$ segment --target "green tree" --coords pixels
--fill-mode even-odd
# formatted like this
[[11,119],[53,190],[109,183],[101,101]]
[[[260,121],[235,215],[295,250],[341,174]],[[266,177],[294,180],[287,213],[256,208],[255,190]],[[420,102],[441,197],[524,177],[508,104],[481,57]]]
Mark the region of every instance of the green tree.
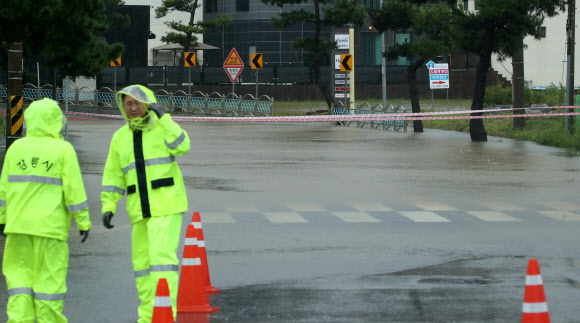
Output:
[[[175,11],[189,14],[189,19],[186,25],[180,21],[168,21],[164,23],[170,28],[166,35],[162,36],[161,41],[168,43],[176,43],[182,45],[184,53],[189,51],[197,46],[198,39],[196,35],[205,33],[206,29],[230,24],[234,15],[218,15],[216,19],[196,22],[195,17],[196,10],[201,6],[201,1],[197,0],[163,0],[160,7],[155,8],[156,18],[162,18]],[[184,61],[180,60],[179,65],[181,69],[181,73],[179,73],[178,86],[182,84],[181,78],[183,74]]]
[[[526,36],[539,37],[540,28],[545,18],[554,16],[564,10],[567,0],[477,0],[478,8],[475,12],[469,12],[463,9],[463,1],[453,0],[447,0],[453,12],[450,22],[450,27],[454,36],[453,40],[460,49],[479,54],[479,62],[476,69],[476,79],[471,109],[475,111],[483,109],[487,74],[490,67],[492,54],[496,53],[500,58],[512,57],[518,48],[517,44]],[[472,141],[487,141],[487,136],[482,119],[470,119],[470,133]],[[471,115],[482,115],[475,113]]]
[[123,2],[119,0],[86,0],[82,1],[68,0],[46,0],[42,1],[24,0],[4,0],[0,8],[0,60],[6,65],[8,47],[15,42],[22,42],[24,49],[24,57],[35,57],[44,66],[50,68],[59,68],[62,74],[70,76],[74,78],[80,76],[96,76],[113,59],[119,56],[124,48],[122,44],[107,44],[99,38],[104,35],[109,26],[109,19],[106,13],[107,5],[118,5]]
[[300,48],[312,55],[311,68],[314,81],[322,93],[329,108],[329,110],[333,102],[329,84],[321,81],[320,70],[320,66],[324,57],[330,58],[332,51],[336,46],[336,41],[326,38],[321,38],[321,29],[322,25],[335,26],[345,26],[350,24],[359,26],[363,24],[367,14],[364,6],[360,5],[357,0],[262,0],[262,3],[281,7],[312,2],[314,7],[314,12],[310,12],[303,9],[286,12],[281,13],[279,18],[272,18],[271,23],[277,29],[282,30],[297,23],[306,22],[314,22],[314,38],[307,37],[294,39],[292,46],[294,48]]
[[[384,2],[378,11],[370,13],[372,25],[380,33],[390,30],[401,32],[411,32],[411,42],[395,44],[386,50],[384,54],[388,59],[395,59],[402,56],[408,58],[411,63],[407,66],[407,78],[413,113],[420,113],[419,95],[417,90],[416,81],[417,70],[424,65],[431,58],[440,55],[449,53],[449,20],[451,16],[451,9],[445,5],[428,5],[429,0],[392,0]],[[414,132],[423,132],[422,120],[413,120]]]

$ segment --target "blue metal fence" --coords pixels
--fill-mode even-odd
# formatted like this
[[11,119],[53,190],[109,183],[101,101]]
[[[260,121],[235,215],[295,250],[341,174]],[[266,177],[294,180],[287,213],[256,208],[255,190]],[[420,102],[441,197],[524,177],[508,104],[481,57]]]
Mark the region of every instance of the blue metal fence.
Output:
[[[168,111],[195,114],[200,114],[224,116],[273,116],[273,99],[265,95],[256,98],[249,94],[238,96],[232,93],[225,95],[217,93],[205,94],[198,91],[190,95],[180,90],[176,92],[170,92],[163,90],[159,90],[154,93],[158,103],[164,106]],[[68,92],[56,87],[56,96],[60,102],[65,101],[66,95],[70,105],[85,108],[97,107],[104,108],[115,108],[114,90],[108,88],[94,89],[87,87],[81,88],[69,88]],[[26,84],[23,89],[24,102],[32,102],[46,97],[51,98],[56,97],[51,85],[47,85],[39,88],[31,84]],[[6,86],[0,84],[0,101],[6,101],[8,95]]]

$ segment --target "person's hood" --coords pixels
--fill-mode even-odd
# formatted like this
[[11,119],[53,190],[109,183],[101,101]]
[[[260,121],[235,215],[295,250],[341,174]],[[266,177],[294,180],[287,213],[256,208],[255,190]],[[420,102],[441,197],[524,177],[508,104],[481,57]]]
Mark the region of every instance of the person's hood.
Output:
[[26,132],[26,136],[41,137],[49,137],[59,139],[63,139],[63,137],[60,133],[65,121],[61,109],[56,101],[45,97],[44,99],[31,103],[29,107],[25,109],[24,117],[27,127]]
[[145,117],[130,119],[128,118],[123,107],[123,95],[128,95],[148,106],[152,103],[156,103],[155,96],[151,90],[141,85],[132,85],[124,88],[116,93],[116,97],[115,97],[117,105],[129,127],[133,130],[150,130],[155,124],[154,111],[147,110]]

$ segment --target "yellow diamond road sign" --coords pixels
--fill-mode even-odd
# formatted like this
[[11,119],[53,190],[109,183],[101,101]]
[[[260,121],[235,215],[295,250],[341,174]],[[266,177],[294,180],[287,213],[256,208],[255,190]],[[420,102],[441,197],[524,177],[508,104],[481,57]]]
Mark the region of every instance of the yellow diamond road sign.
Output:
[[226,66],[244,66],[244,65],[236,49],[234,48],[233,48],[223,65]]

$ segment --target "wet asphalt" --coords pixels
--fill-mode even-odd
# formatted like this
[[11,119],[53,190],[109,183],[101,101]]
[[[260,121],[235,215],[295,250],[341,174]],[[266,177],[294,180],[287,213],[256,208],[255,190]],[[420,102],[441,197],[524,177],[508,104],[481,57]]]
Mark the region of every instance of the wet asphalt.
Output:
[[[580,154],[520,141],[490,137],[488,143],[471,143],[468,134],[431,130],[418,134],[339,126],[326,123],[251,124],[247,123],[180,123],[191,137],[191,151],[178,159],[188,190],[189,209],[183,218],[182,239],[193,212],[201,213],[212,285],[222,290],[211,298],[211,305],[222,308],[206,320],[213,322],[513,322],[521,320],[527,260],[537,258],[541,267],[550,315],[553,322],[577,322],[580,293],[580,258],[578,232],[580,228],[580,203],[578,199]],[[113,220],[114,230],[106,230],[101,226],[99,194],[101,177],[111,134],[123,124],[119,121],[70,119],[68,139],[75,145],[83,173],[93,225],[88,241],[82,245],[73,225],[71,229],[68,286],[65,313],[71,322],[135,322],[138,305],[130,256],[130,226],[122,199]],[[7,295],[4,277],[0,275],[0,322],[5,322]]]

